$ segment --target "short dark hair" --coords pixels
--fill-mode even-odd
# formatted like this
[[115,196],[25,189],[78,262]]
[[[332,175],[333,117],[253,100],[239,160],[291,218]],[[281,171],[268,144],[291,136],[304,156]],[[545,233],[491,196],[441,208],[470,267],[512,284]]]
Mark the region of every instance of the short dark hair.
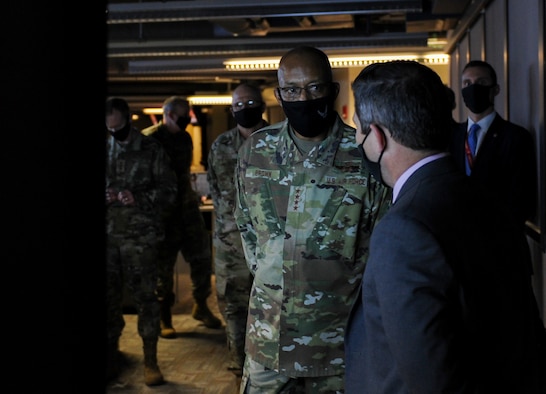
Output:
[[419,150],[437,150],[446,151],[449,143],[451,122],[451,107],[445,90],[445,86],[438,74],[428,67],[415,61],[406,61],[401,60],[382,63],[375,63],[363,69],[352,84],[355,101],[356,113],[361,124],[363,133],[373,124],[388,128],[394,140],[410,149]]
[[493,82],[493,85],[497,85],[497,76],[495,71],[493,67],[488,63],[484,61],[480,60],[472,60],[466,64],[462,71],[464,73],[468,68],[475,67],[481,67],[487,69]]
[[186,97],[180,96],[172,96],[164,100],[163,105],[163,112],[166,113],[166,112],[174,110],[175,106],[180,106],[185,108],[188,110],[188,114],[190,109],[190,104]]
[[107,99],[105,109],[105,114],[108,115],[112,114],[113,110],[116,110],[120,112],[127,122],[130,120],[130,109],[128,104],[126,100],[122,98],[116,97],[112,97]]

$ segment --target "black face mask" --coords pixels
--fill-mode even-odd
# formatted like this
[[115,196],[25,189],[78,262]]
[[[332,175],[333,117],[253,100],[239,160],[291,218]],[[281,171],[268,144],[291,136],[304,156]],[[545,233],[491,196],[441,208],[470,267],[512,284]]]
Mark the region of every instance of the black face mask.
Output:
[[371,133],[372,132],[368,132],[363,141],[358,147],[359,152],[362,156],[362,162],[364,167],[368,169],[368,170],[376,180],[383,184],[383,185],[388,186],[384,181],[381,174],[381,170],[380,161],[386,148],[386,144],[379,156],[378,162],[374,162],[370,161],[365,152],[363,146],[366,140]]
[[292,127],[300,134],[305,137],[315,137],[328,130],[335,120],[335,113],[333,109],[333,96],[326,96],[318,99],[303,101],[284,101],[281,99],[283,109],[288,120]]
[[462,89],[462,94],[465,104],[468,109],[474,113],[478,114],[484,112],[488,108],[493,105],[489,97],[491,88],[495,85],[490,86],[486,86],[478,84],[472,84]]
[[125,126],[122,128],[114,132],[115,131],[108,130],[110,133],[116,140],[121,141],[125,141],[129,135],[131,128],[130,122],[126,122]]
[[179,116],[176,122],[177,125],[180,129],[182,131],[186,130],[186,128],[191,121],[191,117],[189,116]]
[[248,128],[252,127],[258,124],[262,119],[262,107],[248,108],[244,108],[236,112],[234,110],[233,115],[237,123],[243,127]]

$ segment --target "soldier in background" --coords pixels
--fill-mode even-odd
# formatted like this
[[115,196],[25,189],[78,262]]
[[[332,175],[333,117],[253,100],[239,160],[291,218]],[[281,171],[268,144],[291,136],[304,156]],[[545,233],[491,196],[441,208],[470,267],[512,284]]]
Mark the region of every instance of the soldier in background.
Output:
[[368,242],[371,231],[389,201],[388,189],[374,180],[362,166],[355,137],[355,129],[344,123],[333,107],[341,86],[333,78],[330,62],[325,53],[313,47],[297,47],[283,56],[277,73],[279,86],[274,93],[288,119],[265,127],[250,135],[240,148],[236,171],[237,193],[235,216],[242,238],[247,263],[253,275],[253,283],[250,296],[245,349],[246,355],[240,393],[252,394],[300,392],[327,394],[343,392],[344,383],[344,331],[350,308],[357,295],[368,252]]
[[260,89],[255,86],[244,83],[233,90],[231,112],[237,123],[235,127],[219,135],[212,144],[208,157],[208,168],[207,177],[215,210],[215,227],[213,238],[217,296],[220,309],[226,322],[227,343],[230,359],[227,368],[237,375],[241,375],[245,356],[244,347],[249,295],[252,282],[251,274],[246,263],[240,235],[233,215],[236,192],[234,176],[238,150],[251,133],[269,124],[262,117],[266,107]]
[[106,243],[107,260],[106,290],[108,343],[107,380],[115,378],[120,371],[119,338],[125,325],[122,308],[124,284],[130,292],[138,314],[138,332],[143,341],[145,383],[150,386],[163,384],[164,380],[157,363],[157,344],[160,328],[159,318],[160,312],[156,294],[157,272],[157,246],[164,236],[164,230],[161,215],[164,210],[174,203],[177,189],[175,175],[170,168],[167,155],[159,143],[153,139],[143,135],[131,125],[129,106],[126,101],[120,98],[112,98],[106,101],[105,117],[108,134],[106,144]]
[[205,326],[211,328],[220,328],[222,324],[220,319],[213,315],[207,304],[207,299],[211,293],[212,257],[209,234],[202,214],[199,209],[200,198],[191,186],[191,166],[193,155],[193,145],[191,137],[186,128],[190,122],[190,105],[186,98],[175,96],[165,99],[163,106],[163,119],[157,124],[142,130],[143,135],[151,136],[162,144],[170,159],[172,168],[175,172],[178,179],[178,192],[175,207],[164,216],[166,227],[166,237],[160,246],[159,265],[158,295],[161,303],[161,338],[176,338],[176,332],[172,324],[172,318],[171,309],[174,304],[174,269],[179,251],[190,266],[190,275],[192,283],[192,293],[194,300],[192,315],[195,319],[203,321]]

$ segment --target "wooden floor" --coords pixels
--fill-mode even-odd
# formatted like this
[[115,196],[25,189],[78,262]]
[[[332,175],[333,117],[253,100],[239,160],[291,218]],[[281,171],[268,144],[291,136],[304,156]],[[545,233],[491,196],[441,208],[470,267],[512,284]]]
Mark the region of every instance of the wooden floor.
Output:
[[[177,301],[173,309],[173,325],[178,335],[173,339],[159,339],[158,348],[158,364],[167,383],[161,386],[149,387],[144,384],[142,342],[137,332],[137,315],[130,313],[124,315],[126,323],[120,342],[120,348],[124,361],[124,368],[119,377],[107,386],[106,394],[142,394],[146,393],[163,394],[238,394],[240,379],[226,369],[228,359],[224,326],[219,329],[210,329],[191,317],[191,310],[193,303],[190,292],[189,267],[180,257],[176,267],[175,282]],[[214,291],[208,301],[211,311],[221,319]]]

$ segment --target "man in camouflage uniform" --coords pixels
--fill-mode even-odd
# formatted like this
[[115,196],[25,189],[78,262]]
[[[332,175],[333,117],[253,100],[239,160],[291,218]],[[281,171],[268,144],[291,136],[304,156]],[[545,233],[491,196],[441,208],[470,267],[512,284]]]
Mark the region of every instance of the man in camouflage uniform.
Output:
[[245,356],[244,347],[249,296],[252,281],[252,277],[246,263],[240,235],[233,215],[236,192],[234,176],[238,150],[251,133],[269,124],[261,118],[266,107],[259,88],[244,82],[233,91],[231,111],[237,123],[237,126],[219,135],[213,143],[208,156],[208,168],[207,177],[215,210],[215,229],[213,238],[217,296],[220,309],[226,322],[226,332],[228,349],[230,358],[227,368],[237,375],[241,375]]
[[240,392],[249,394],[278,393],[342,393],[344,389],[344,333],[350,308],[357,296],[368,252],[369,237],[373,227],[390,202],[390,191],[372,178],[362,166],[355,138],[355,129],[343,123],[334,109],[334,102],[339,92],[339,84],[334,82],[329,59],[322,51],[311,47],[299,47],[282,56],[278,73],[279,87],[274,92],[288,119],[266,127],[251,135],[240,149],[237,167],[237,203],[235,215],[242,238],[248,265],[254,277],[250,298],[246,342],[246,356]]
[[170,168],[167,155],[158,142],[151,138],[141,135],[139,131],[131,126],[129,106],[124,99],[112,98],[106,101],[106,126],[109,132],[106,143],[106,232],[107,276],[106,289],[108,344],[107,379],[113,379],[119,372],[119,338],[125,325],[122,308],[124,283],[131,294],[138,313],[138,332],[143,340],[145,383],[150,386],[162,384],[164,380],[157,364],[157,344],[160,327],[159,320],[160,310],[156,294],[157,272],[157,245],[165,237],[161,215],[163,210],[174,203],[177,189],[175,175]]
[[184,97],[172,96],[165,100],[163,106],[163,118],[161,122],[142,130],[142,134],[152,137],[161,143],[169,156],[172,168],[175,172],[178,180],[178,193],[175,206],[164,217],[166,228],[166,236],[160,247],[158,262],[159,268],[159,276],[157,292],[161,303],[161,329],[160,336],[164,338],[176,338],[176,332],[172,324],[171,308],[174,304],[174,269],[179,251],[190,266],[190,273],[192,284],[192,294],[195,302],[192,311],[192,315],[195,319],[200,320],[209,328],[221,328],[221,321],[212,314],[207,304],[207,298],[211,294],[212,254],[210,243],[210,236],[205,224],[203,216],[199,209],[200,199],[196,192],[191,188],[191,164],[193,156],[193,145],[191,137],[186,128],[190,121],[190,104]]

